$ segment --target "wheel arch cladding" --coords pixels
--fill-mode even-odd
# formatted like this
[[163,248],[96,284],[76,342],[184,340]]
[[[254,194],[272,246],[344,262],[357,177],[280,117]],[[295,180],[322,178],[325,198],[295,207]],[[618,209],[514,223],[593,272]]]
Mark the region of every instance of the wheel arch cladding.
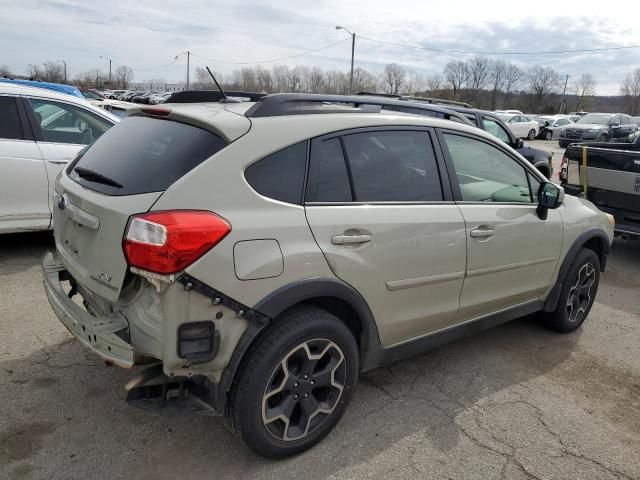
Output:
[[275,318],[293,306],[304,303],[316,306],[332,314],[344,322],[351,331],[362,353],[379,343],[378,330],[372,313],[364,298],[352,287],[342,281],[326,278],[316,278],[298,281],[284,286],[275,291],[256,304],[254,308],[271,318]]
[[583,247],[593,251],[597,254],[600,261],[600,270],[604,273],[606,262],[606,258],[610,249],[609,239],[605,232],[597,228],[593,228],[579,235],[569,249],[560,267],[556,283],[547,297],[543,310],[547,312],[555,310],[566,276],[577,254]]
[[283,286],[270,294],[255,305],[254,310],[271,319],[270,322],[252,322],[241,338],[235,350],[229,363],[224,371],[218,386],[217,407],[222,410],[227,400],[227,395],[239,371],[246,354],[277,317],[294,306],[303,304],[312,305],[325,310],[343,321],[353,334],[359,348],[361,365],[365,363],[368,353],[380,343],[377,327],[372,313],[363,297],[354,289],[342,281],[326,278],[315,278],[298,281]]

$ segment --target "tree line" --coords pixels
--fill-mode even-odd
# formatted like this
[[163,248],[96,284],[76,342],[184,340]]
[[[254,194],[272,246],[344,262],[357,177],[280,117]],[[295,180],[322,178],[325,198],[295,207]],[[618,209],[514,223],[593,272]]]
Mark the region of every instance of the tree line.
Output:
[[[425,75],[408,69],[396,63],[387,64],[381,71],[373,71],[359,67],[354,69],[352,81],[349,71],[316,67],[276,65],[271,68],[260,66],[248,66],[223,75],[216,72],[216,77],[226,89],[269,93],[284,92],[300,92],[338,94],[356,93],[361,91],[436,97],[467,102],[477,107],[491,110],[513,108],[534,113],[556,113],[561,110],[620,109],[619,101],[610,100],[610,108],[596,97],[596,82],[593,75],[586,73],[574,78],[570,83],[559,72],[548,66],[534,65],[525,70],[513,63],[476,56],[467,60],[453,60],[446,64],[442,72],[434,75]],[[26,73],[29,78],[61,83],[65,81],[82,87],[124,89],[131,85],[135,74],[130,67],[122,65],[112,70],[110,83],[108,73],[98,68],[76,74],[72,79],[65,79],[65,68],[62,63],[49,61],[39,65],[29,65]],[[624,100],[623,109],[634,116],[640,114],[640,68],[624,77],[619,93]],[[196,67],[194,79],[189,88],[210,89],[216,87],[207,71],[201,67]],[[0,76],[10,76],[12,72],[5,66],[0,66]],[[164,82],[156,79],[155,84]]]

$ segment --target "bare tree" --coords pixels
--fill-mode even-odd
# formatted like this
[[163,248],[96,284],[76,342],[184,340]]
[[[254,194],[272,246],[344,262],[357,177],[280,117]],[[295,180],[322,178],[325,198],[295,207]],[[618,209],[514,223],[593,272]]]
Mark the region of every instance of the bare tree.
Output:
[[288,66],[277,65],[273,67],[272,71],[274,83],[274,91],[279,92],[283,92],[287,91],[289,70]]
[[256,78],[259,92],[269,93],[273,92],[273,79],[270,71],[261,66],[256,66]]
[[592,74],[585,73],[575,82],[574,86],[576,97],[576,111],[582,111],[588,109],[592,101],[592,98],[595,94],[596,82]]
[[64,66],[62,63],[50,61],[48,61],[43,64],[42,72],[43,70],[43,75],[42,80],[50,82],[59,83],[64,82],[65,77],[64,70]]
[[386,65],[382,73],[382,76],[385,89],[388,93],[394,94],[398,94],[402,87],[405,82],[405,78],[406,74],[404,68],[399,65],[395,63],[391,63]]
[[325,85],[325,76],[323,70],[318,67],[313,67],[309,73],[307,81],[308,86],[308,90],[312,93],[322,93]]
[[286,78],[287,82],[285,91],[292,92],[299,92],[303,90],[302,86],[303,84],[304,73],[304,69],[301,67],[298,66],[292,69],[288,69]]
[[441,76],[437,74],[427,77],[426,83],[427,89],[431,95],[438,96],[440,92],[443,87],[443,80]]
[[119,89],[127,89],[129,84],[133,79],[134,75],[133,68],[123,65],[117,67],[113,73],[112,82],[115,81],[115,87]]
[[504,88],[505,92],[505,97],[507,97],[514,87],[518,85],[525,73],[515,64],[509,63],[506,68]]
[[377,91],[378,87],[378,83],[375,76],[370,72],[364,69],[360,68],[354,69],[353,82],[353,88],[355,92],[364,91],[369,92],[373,92]]
[[75,85],[86,88],[103,88],[108,81],[108,77],[104,72],[97,68],[91,70],[77,74],[74,79],[73,82]]
[[241,90],[248,91],[252,92],[258,90],[258,85],[257,78],[255,70],[251,67],[243,67],[240,71],[240,82],[239,86]]
[[10,68],[6,65],[1,65],[0,68],[0,77],[11,77],[12,75]]
[[467,62],[469,75],[468,86],[468,95],[469,101],[473,102],[477,101],[478,93],[486,87],[489,78],[490,68],[490,61],[486,57],[476,56]]
[[[202,90],[215,88],[215,85],[211,77],[205,68],[199,66],[195,68],[195,81],[192,88]],[[214,73],[219,80],[221,78],[218,74]]]
[[627,100],[628,110],[631,115],[635,116],[640,114],[640,68],[628,74],[621,85],[620,92]]
[[[325,92],[332,94],[345,94],[349,93],[349,74],[335,70],[330,70],[325,73],[325,79],[326,83]],[[354,80],[355,78],[355,71],[354,69]]]
[[549,67],[542,67],[536,64],[527,71],[527,81],[530,91],[533,95],[534,109],[539,109],[548,95],[556,90],[560,83],[560,76],[556,71]]
[[460,60],[455,61],[451,61],[445,66],[444,73],[447,84],[452,91],[454,100],[458,99],[461,91],[469,80],[469,70],[466,63]]
[[497,106],[497,101],[498,93],[505,88],[507,81],[507,73],[508,67],[506,63],[499,60],[491,62],[489,78],[491,86],[491,104],[490,106],[491,110],[495,110]]

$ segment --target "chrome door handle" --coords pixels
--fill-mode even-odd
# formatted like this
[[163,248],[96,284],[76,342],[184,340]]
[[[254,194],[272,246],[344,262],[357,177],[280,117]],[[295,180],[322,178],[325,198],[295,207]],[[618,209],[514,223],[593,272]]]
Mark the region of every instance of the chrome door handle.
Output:
[[492,229],[475,229],[470,231],[470,236],[474,238],[487,238],[493,236],[496,232]]
[[360,244],[368,242],[372,240],[372,236],[367,234],[363,234],[361,235],[336,235],[331,238],[331,243],[335,245],[341,245]]

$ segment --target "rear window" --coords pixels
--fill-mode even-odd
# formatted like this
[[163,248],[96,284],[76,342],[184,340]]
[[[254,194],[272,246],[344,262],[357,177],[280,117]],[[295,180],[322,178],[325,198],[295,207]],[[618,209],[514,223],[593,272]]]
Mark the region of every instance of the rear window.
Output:
[[109,195],[130,195],[163,191],[184,175],[227,145],[222,138],[206,130],[169,120],[135,116],[126,118],[117,125],[107,131],[70,166],[69,174],[73,180],[90,189]]

